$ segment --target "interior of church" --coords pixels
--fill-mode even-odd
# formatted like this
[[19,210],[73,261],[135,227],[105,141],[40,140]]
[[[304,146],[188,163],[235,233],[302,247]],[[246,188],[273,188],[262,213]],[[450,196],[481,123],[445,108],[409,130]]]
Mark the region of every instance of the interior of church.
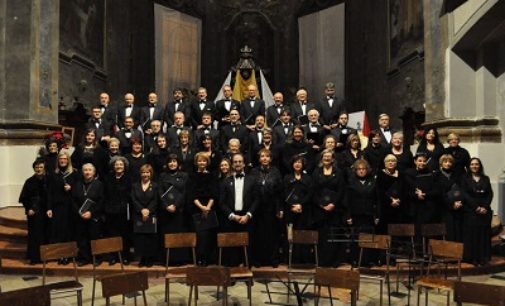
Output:
[[113,304],[182,305],[194,298],[202,305],[264,305],[350,304],[355,305],[455,305],[459,302],[494,306],[505,301],[505,158],[505,1],[485,0],[0,0],[0,279],[0,305],[105,305],[111,295]]

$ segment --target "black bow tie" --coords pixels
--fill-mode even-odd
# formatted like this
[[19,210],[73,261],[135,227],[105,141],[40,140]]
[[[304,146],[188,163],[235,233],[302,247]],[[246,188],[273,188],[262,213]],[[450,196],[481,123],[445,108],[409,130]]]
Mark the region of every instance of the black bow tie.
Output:
[[283,106],[281,103],[280,105],[276,105],[276,108],[282,108]]
[[206,102],[206,100],[200,100],[199,103],[201,104],[205,104]]
[[384,128],[383,131],[386,132],[390,132],[390,128]]
[[321,125],[319,124],[315,123],[317,124],[311,124],[311,127],[318,127]]
[[126,108],[132,108],[134,106],[130,105],[126,105]]
[[130,129],[125,129],[125,131],[124,129],[125,133],[130,133],[133,131]]
[[303,101],[302,101],[298,102],[302,105],[306,105],[308,103]]
[[150,103],[149,106],[150,108],[154,108],[155,106],[155,104],[154,103]]
[[237,179],[244,178],[245,176],[245,174],[243,173],[239,173],[235,175],[236,180]]
[[102,109],[106,109],[108,107],[104,105],[100,105],[101,110]]

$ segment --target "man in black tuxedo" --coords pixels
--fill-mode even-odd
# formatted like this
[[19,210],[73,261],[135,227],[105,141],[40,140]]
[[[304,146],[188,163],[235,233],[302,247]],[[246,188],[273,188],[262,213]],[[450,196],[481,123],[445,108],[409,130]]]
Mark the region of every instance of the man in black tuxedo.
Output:
[[201,144],[202,137],[205,135],[210,135],[210,136],[212,140],[212,144],[217,146],[219,143],[219,130],[213,129],[212,124],[213,120],[212,113],[204,111],[202,115],[201,123],[198,128],[198,129],[194,131],[195,138],[193,142],[195,146],[195,147],[200,148]]
[[150,121],[150,128],[145,131],[144,136],[144,152],[147,153],[151,152],[152,148],[156,145],[157,137],[161,134],[162,124],[160,120],[155,119]]
[[110,98],[108,94],[104,92],[101,92],[99,96],[99,106],[102,114],[101,118],[107,121],[111,124],[111,128],[112,127],[117,124],[117,109],[110,102]]
[[183,113],[185,118],[190,118],[191,114],[191,107],[190,103],[186,102],[184,98],[183,92],[181,88],[177,88],[173,90],[173,100],[168,102],[165,108],[163,118],[169,128],[174,124],[174,116],[175,112],[179,111]]
[[141,111],[140,107],[136,106],[134,103],[134,95],[130,93],[127,93],[124,97],[124,104],[118,108],[118,124],[120,128],[125,128],[124,124],[125,120],[126,117],[130,117],[133,118],[134,124],[134,128],[138,127],[140,123],[141,119]]
[[381,139],[381,145],[385,147],[389,147],[391,143],[392,136],[396,131],[391,129],[390,126],[390,116],[385,113],[379,114],[378,121]]
[[[261,115],[258,115],[255,120],[255,127],[251,132],[250,130],[249,139],[249,152],[252,152],[262,144],[263,140],[263,135],[265,127],[265,116]],[[252,160],[256,158],[256,156],[251,156]]]
[[337,143],[336,144],[336,150],[339,151],[343,151],[345,148],[347,142],[347,138],[352,134],[357,134],[357,130],[353,128],[347,126],[348,122],[348,114],[347,112],[343,112],[338,116],[338,121],[335,128],[331,129],[330,132],[336,139]]
[[174,115],[174,124],[170,127],[167,130],[166,134],[169,147],[174,148],[179,146],[179,135],[182,130],[186,130],[189,132],[190,138],[190,142],[193,138],[192,128],[186,125],[185,124],[185,116],[183,112],[179,111],[177,111]]
[[325,94],[319,105],[319,109],[321,117],[320,119],[321,123],[326,130],[329,130],[335,128],[337,124],[337,117],[345,110],[344,105],[344,101],[335,95],[335,85],[330,82],[326,84],[324,92]]
[[[203,112],[209,112],[213,114],[215,110],[214,103],[213,101],[207,100],[207,89],[201,86],[198,90],[198,95],[197,99],[191,103],[191,118],[190,118],[193,129],[197,129],[201,123],[202,117]],[[190,120],[187,117],[186,120]]]
[[156,93],[152,92],[148,95],[148,105],[141,108],[141,127],[145,134],[150,128],[152,120],[158,120],[163,121],[163,108],[158,102],[158,98]]
[[283,145],[290,134],[292,133],[294,125],[291,121],[291,116],[290,109],[286,107],[282,110],[282,111],[279,118],[280,118],[280,124],[276,125],[273,129],[272,134],[273,132],[273,143],[276,145]]
[[240,110],[240,102],[232,98],[232,89],[230,85],[223,85],[223,92],[224,98],[216,102],[215,109],[215,120],[218,122],[220,130],[224,126],[230,124],[230,112],[232,109],[236,109]]
[[135,128],[134,127],[134,119],[131,117],[126,117],[123,124],[124,128],[116,132],[115,136],[120,142],[119,146],[121,153],[123,156],[127,154],[131,153],[131,140],[136,138],[143,139],[142,132]]
[[280,117],[281,113],[284,108],[284,98],[282,93],[281,92],[277,92],[273,95],[274,101],[274,105],[272,105],[267,108],[266,115],[266,120],[269,128],[272,129],[277,125],[280,124]]
[[304,89],[299,89],[296,94],[297,100],[291,104],[291,115],[295,124],[300,125],[306,125],[308,122],[308,118],[307,116],[309,111],[313,109],[317,109],[317,104],[307,101],[307,91]]
[[248,142],[249,134],[248,130],[245,126],[241,124],[239,111],[237,109],[233,109],[230,113],[230,124],[223,127],[220,132],[221,143],[221,148],[222,152],[226,152],[228,147],[228,141],[233,138],[235,138],[239,140],[243,149],[246,150],[248,149]]
[[243,153],[236,153],[232,159],[232,167],[234,171],[234,175],[226,178],[221,187],[219,206],[224,215],[225,219],[223,226],[223,231],[232,232],[248,231],[250,228],[250,221],[253,217],[256,210],[259,204],[258,199],[258,188],[255,177],[245,173],[245,161]]
[[264,100],[257,98],[257,89],[255,85],[248,85],[248,97],[242,101],[240,111],[241,116],[244,124],[246,124],[249,129],[254,129],[254,123],[256,116],[261,115],[265,115],[265,104]]
[[307,140],[312,146],[315,151],[318,151],[322,145],[323,139],[326,134],[326,132],[319,121],[320,116],[318,111],[315,109],[311,109],[308,113],[308,117],[309,123],[303,127]]
[[112,129],[111,123],[104,119],[101,111],[101,107],[97,105],[97,106],[92,107],[91,116],[86,124],[86,130],[93,129],[96,131],[96,138],[105,149],[107,147],[107,143],[110,138],[111,133]]

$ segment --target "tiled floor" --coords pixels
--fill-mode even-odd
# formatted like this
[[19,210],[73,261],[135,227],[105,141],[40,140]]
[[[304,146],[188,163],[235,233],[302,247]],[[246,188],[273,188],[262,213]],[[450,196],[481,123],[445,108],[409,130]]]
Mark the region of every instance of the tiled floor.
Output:
[[[0,275],[0,285],[3,291],[7,291],[25,287],[35,286],[41,284],[41,278],[37,276],[33,277],[29,276],[13,275]],[[147,292],[148,305],[166,305],[164,301],[164,278],[149,278],[149,289]],[[360,298],[357,305],[379,305],[379,289],[378,284],[361,281],[361,287]],[[229,289],[229,305],[248,305],[248,301],[246,297],[246,286],[242,283],[238,283]],[[189,292],[188,288],[183,284],[172,284],[170,292],[171,298],[171,305],[186,305]],[[215,296],[215,288],[208,287],[200,288],[200,294],[199,305],[221,305],[220,301],[216,301]],[[265,286],[261,283],[256,283],[253,287],[253,296],[252,305],[265,305],[269,298],[265,292]],[[484,275],[480,276],[469,276],[464,278],[465,281],[472,281],[482,283],[487,283],[501,285],[505,285],[505,280],[491,277],[493,275]],[[89,277],[83,277],[79,279],[85,285],[84,296],[84,305],[91,305],[91,297],[92,279]],[[429,297],[429,306],[445,305],[446,296],[431,290]],[[73,296],[60,299],[54,299],[52,305],[76,305],[76,298]],[[348,304],[349,297],[345,292],[337,291],[332,293],[341,299],[333,304],[337,305]],[[392,305],[407,305],[407,297],[400,298],[396,297],[391,298]],[[272,283],[269,289],[273,291],[286,292],[285,287],[279,283]],[[105,301],[101,297],[101,285],[98,285],[96,294],[99,298],[95,300],[95,305],[104,305]],[[286,296],[277,295],[272,298],[277,302],[281,302],[285,303],[287,300]],[[411,301],[411,305],[416,305],[417,292],[412,292]],[[112,299],[113,305],[121,305],[121,297],[117,297]],[[304,300],[304,305],[314,305],[313,299],[309,297]],[[126,305],[134,305],[133,298],[126,298]],[[289,301],[291,305],[296,304],[296,299],[292,296]],[[321,300],[319,305],[329,305],[328,300]],[[49,280],[54,281],[65,278],[50,277]],[[384,290],[384,302],[387,306],[387,294]],[[400,285],[400,291],[406,292],[406,288]],[[142,305],[141,300],[141,295],[138,298],[139,305]],[[308,287],[308,291],[312,291],[312,287]]]

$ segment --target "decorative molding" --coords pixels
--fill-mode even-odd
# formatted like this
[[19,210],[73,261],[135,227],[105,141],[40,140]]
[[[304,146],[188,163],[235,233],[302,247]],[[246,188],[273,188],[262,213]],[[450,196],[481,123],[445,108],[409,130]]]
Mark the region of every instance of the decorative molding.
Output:
[[436,120],[429,122],[425,122],[422,126],[426,128],[432,127],[437,128],[439,134],[442,138],[453,132],[459,135],[463,142],[477,143],[478,142],[485,142],[502,143],[502,132],[499,126],[499,120],[495,118],[465,119],[446,118],[448,119]]
[[92,72],[93,76],[101,80],[106,81],[107,79],[107,73],[101,68],[96,65],[93,61],[86,57],[74,51],[64,52],[60,50],[59,53],[59,58],[60,62],[71,65],[76,64],[83,68],[88,70]]

